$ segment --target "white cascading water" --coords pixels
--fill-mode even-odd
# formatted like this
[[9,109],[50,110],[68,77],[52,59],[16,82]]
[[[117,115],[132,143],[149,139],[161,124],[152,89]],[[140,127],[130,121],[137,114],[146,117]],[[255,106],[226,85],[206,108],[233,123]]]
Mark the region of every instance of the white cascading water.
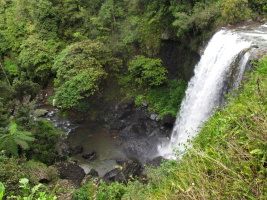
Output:
[[179,152],[183,152],[189,144],[187,141],[193,137],[195,137],[202,125],[212,114],[216,107],[223,103],[223,96],[231,89],[236,89],[241,81],[244,70],[249,58],[248,53],[245,53],[252,43],[243,40],[236,34],[228,30],[221,30],[213,36],[203,54],[200,61],[196,66],[194,71],[194,75],[189,83],[185,98],[183,100],[170,140],[166,144],[162,144],[159,148],[159,154],[168,158],[173,158],[173,148],[176,148]]

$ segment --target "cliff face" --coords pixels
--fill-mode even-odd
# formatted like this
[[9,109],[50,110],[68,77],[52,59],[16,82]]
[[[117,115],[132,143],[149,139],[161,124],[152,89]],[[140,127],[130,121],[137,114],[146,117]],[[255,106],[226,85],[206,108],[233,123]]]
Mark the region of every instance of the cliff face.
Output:
[[181,42],[168,39],[169,40],[164,40],[162,41],[163,45],[160,51],[160,58],[161,58],[163,62],[163,66],[168,70],[168,77],[171,79],[181,78],[187,81],[191,80],[190,79],[193,75],[194,67],[199,60],[200,60],[200,56],[196,52],[192,50]]

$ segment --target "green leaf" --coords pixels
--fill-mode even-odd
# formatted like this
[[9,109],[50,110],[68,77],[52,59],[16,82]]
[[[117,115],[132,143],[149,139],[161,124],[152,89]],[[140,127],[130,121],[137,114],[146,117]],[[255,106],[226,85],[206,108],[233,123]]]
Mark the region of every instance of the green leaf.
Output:
[[4,196],[5,190],[4,186],[2,182],[0,182],[0,200],[2,200],[3,196]]
[[255,149],[249,152],[252,154],[258,155],[262,155],[265,153],[260,149]]

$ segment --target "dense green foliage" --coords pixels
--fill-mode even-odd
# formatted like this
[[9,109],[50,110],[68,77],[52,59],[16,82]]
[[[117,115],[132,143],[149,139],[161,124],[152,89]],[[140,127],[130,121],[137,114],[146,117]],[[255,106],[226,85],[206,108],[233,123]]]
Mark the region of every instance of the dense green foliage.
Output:
[[73,199],[74,200],[93,200],[96,198],[94,197],[96,193],[96,187],[93,183],[89,183],[86,185],[82,186],[79,190],[75,190],[72,197]]
[[58,100],[58,104],[65,108],[69,108],[74,106],[78,104],[78,100],[82,99],[87,96],[93,95],[99,88],[99,85],[107,75],[106,71],[111,70],[116,70],[120,66],[120,62],[118,59],[112,58],[107,48],[105,48],[104,44],[99,42],[93,42],[89,40],[86,40],[81,42],[77,42],[67,47],[56,57],[53,69],[56,73],[56,78],[55,83],[60,87],[57,89],[56,98]]
[[[184,155],[177,151],[178,160],[171,160],[164,163],[158,169],[150,169],[148,175],[149,182],[145,184],[137,180],[133,182],[129,182],[126,187],[124,184],[116,186],[116,190],[110,186],[103,184],[98,187],[99,193],[103,192],[103,186],[106,195],[123,188],[118,196],[109,199],[194,199],[267,199],[267,187],[266,183],[267,173],[266,165],[267,161],[267,147],[266,140],[267,126],[266,122],[267,118],[267,108],[266,104],[267,94],[267,57],[266,57],[256,64],[256,70],[250,74],[250,79],[243,85],[242,90],[236,97],[229,99],[229,104],[222,110],[213,115],[205,124],[202,130],[196,138],[191,142],[191,146]],[[96,199],[102,199],[102,196],[96,196]]]
[[143,102],[145,102],[149,105],[148,109],[152,112],[156,112],[158,113],[160,118],[167,114],[172,114],[170,115],[176,116],[180,107],[183,97],[184,97],[187,86],[186,82],[182,80],[176,81],[171,80],[166,83],[168,84],[163,85],[160,87],[149,90],[146,95],[139,95],[137,96],[135,101],[136,105],[141,106]]
[[0,133],[6,130],[3,129],[8,126],[9,122],[8,120],[9,114],[9,110],[6,108],[12,107],[14,103],[12,102],[13,96],[13,88],[4,81],[0,81],[0,91],[1,95],[0,100]]
[[36,140],[30,144],[30,150],[26,152],[27,158],[30,159],[36,160],[46,164],[49,165],[54,163],[57,157],[57,155],[54,150],[57,146],[57,142],[61,139],[64,134],[59,128],[55,128],[53,124],[50,121],[46,120],[38,120],[36,124],[33,128],[32,131],[34,136]]
[[166,69],[162,67],[162,63],[160,59],[153,59],[147,58],[143,56],[136,56],[136,58],[129,63],[129,79],[133,84],[134,82],[139,86],[148,86],[146,85],[153,86],[157,86],[163,84],[166,79],[167,79],[166,75],[167,71]]
[[98,187],[94,184],[91,182],[86,185],[82,186],[79,190],[76,190],[73,194],[73,199],[76,200],[95,200],[93,199],[104,200],[108,199],[110,200],[121,199],[127,190],[127,189],[126,185],[115,182],[112,183],[107,185],[104,181],[100,180],[100,186]]

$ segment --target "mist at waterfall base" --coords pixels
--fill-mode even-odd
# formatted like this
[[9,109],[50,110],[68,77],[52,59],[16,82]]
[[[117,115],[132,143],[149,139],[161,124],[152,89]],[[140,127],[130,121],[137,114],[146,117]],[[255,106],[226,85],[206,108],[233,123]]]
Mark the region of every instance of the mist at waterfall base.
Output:
[[166,158],[175,158],[175,152],[182,153],[190,146],[189,140],[196,136],[202,125],[213,113],[217,107],[225,102],[225,95],[233,89],[237,89],[249,59],[249,53],[245,53],[251,45],[251,42],[245,41],[237,34],[229,30],[221,30],[215,34],[209,42],[199,62],[196,66],[194,72],[194,77],[191,78],[184,98],[174,126],[170,140],[163,142],[158,148],[159,154]]

